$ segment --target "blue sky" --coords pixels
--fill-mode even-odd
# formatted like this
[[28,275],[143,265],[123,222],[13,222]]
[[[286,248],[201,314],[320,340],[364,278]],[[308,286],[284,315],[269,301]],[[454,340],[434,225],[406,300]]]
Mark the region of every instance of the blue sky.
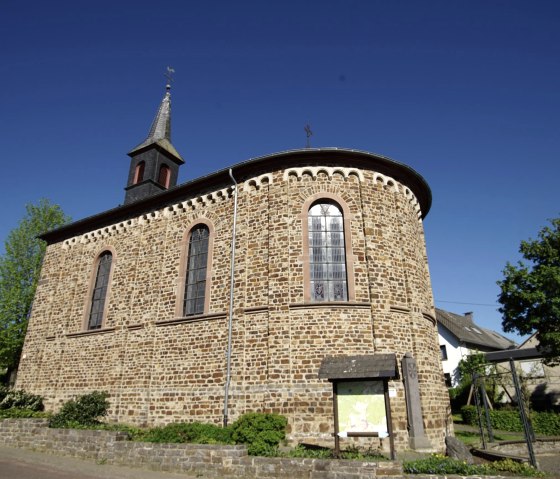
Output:
[[459,314],[472,310],[479,325],[501,331],[496,283],[507,260],[517,261],[520,240],[536,236],[539,229],[560,212],[560,1],[376,1],[174,1],[7,1],[0,2],[0,134],[2,153],[0,242],[24,215],[24,205],[46,196],[76,220],[122,204],[129,163],[126,153],[145,138],[164,91],[166,65],[176,70],[172,93],[173,143],[186,161],[179,178],[182,182],[259,155],[305,146],[305,124],[313,127],[312,146],[356,148],[382,154],[414,167],[430,183],[434,204],[424,223],[436,306]]

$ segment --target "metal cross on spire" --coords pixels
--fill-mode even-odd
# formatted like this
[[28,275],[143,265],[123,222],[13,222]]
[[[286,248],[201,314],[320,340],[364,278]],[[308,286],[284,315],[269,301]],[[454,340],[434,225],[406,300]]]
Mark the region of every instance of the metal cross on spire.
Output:
[[174,79],[173,80],[173,75],[175,72],[175,71],[172,67],[168,66],[167,66],[166,70],[167,70],[165,74],[164,72],[164,75],[167,79],[167,86],[166,84],[167,89],[170,89],[171,84]]
[[306,133],[306,148],[310,148],[310,137],[311,137],[313,133],[309,124],[307,124],[304,128],[304,129]]

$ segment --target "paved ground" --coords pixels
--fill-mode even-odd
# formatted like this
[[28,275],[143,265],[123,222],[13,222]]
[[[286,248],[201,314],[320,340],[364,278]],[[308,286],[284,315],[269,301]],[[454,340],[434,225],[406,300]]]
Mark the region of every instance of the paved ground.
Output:
[[90,460],[84,460],[35,452],[23,449],[0,447],[0,479],[7,479],[174,479],[185,478],[185,474],[164,473],[124,467],[99,464]]

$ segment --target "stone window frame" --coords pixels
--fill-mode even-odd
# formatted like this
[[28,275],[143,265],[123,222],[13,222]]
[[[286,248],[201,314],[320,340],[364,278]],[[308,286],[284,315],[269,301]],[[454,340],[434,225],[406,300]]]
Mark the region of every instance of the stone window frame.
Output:
[[[210,309],[210,298],[212,271],[215,230],[213,223],[206,218],[199,218],[190,223],[185,232],[179,244],[181,252],[179,268],[179,274],[176,286],[176,294],[175,317],[180,318],[184,318],[184,300],[186,280],[186,275],[188,263],[189,243],[192,230],[199,225],[205,225],[208,229],[209,233],[208,242],[208,254],[206,274],[206,283],[205,290],[204,307],[202,315],[208,314]],[[191,318],[201,315],[192,315],[186,317]]]
[[[85,301],[82,325],[82,331],[97,331],[101,329],[105,329],[108,313],[113,276],[117,259],[117,255],[115,249],[111,246],[106,245],[97,250],[90,274],[87,294]],[[92,303],[92,297],[96,282],[100,259],[105,252],[109,252],[112,256],[110,269],[105,297],[101,324],[99,328],[95,329],[89,329],[89,322]]]
[[308,214],[311,207],[322,200],[335,203],[342,210],[344,233],[344,240],[346,260],[347,288],[347,299],[344,303],[355,301],[354,255],[352,245],[351,222],[354,216],[351,212],[345,200],[340,196],[336,194],[328,192],[320,192],[310,196],[303,204],[300,217],[302,222],[302,232],[303,254],[301,258],[303,266],[303,290],[305,303],[332,304],[338,301],[324,301],[318,302],[312,300],[311,296],[310,277],[309,239],[308,222]]

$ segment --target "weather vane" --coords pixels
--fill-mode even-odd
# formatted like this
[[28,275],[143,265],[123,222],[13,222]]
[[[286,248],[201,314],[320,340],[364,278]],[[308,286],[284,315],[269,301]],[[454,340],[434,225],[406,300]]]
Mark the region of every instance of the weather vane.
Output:
[[313,133],[309,124],[307,124],[304,128],[304,129],[306,133],[306,148],[310,148],[310,137],[311,137]]
[[173,75],[175,72],[175,71],[172,67],[168,66],[167,65],[166,73],[164,73],[164,75],[167,79],[167,84],[169,88],[171,84],[171,83],[174,79],[173,80]]

